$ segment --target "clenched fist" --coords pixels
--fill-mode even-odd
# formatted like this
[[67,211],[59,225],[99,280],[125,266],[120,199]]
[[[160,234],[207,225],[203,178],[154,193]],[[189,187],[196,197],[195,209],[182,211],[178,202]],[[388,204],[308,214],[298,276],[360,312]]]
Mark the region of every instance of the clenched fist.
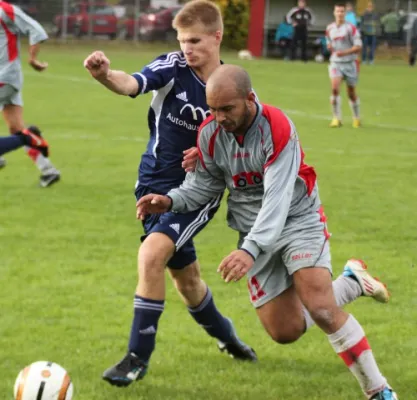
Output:
[[102,51],[95,51],[87,57],[84,61],[84,67],[89,71],[93,78],[99,80],[107,77],[109,71],[110,61],[105,55]]

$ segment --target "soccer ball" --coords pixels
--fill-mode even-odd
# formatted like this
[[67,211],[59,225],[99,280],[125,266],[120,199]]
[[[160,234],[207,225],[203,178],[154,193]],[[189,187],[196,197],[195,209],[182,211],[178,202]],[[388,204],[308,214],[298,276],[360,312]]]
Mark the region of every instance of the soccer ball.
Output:
[[240,50],[238,53],[238,58],[244,60],[252,60],[253,57],[252,56],[251,52],[248,50]]
[[72,400],[73,394],[73,385],[66,370],[59,365],[55,363],[44,361],[38,361],[26,367],[19,373],[14,386],[14,396],[15,400]]
[[321,54],[317,54],[315,57],[315,61],[318,63],[323,63],[324,61],[324,56]]

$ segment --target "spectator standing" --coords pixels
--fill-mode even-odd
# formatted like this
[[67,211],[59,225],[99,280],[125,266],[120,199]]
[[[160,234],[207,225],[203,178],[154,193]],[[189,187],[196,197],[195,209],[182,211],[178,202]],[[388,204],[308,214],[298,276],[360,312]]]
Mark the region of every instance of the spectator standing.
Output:
[[301,56],[303,61],[306,62],[308,61],[307,56],[307,50],[308,28],[309,26],[314,24],[314,15],[310,9],[308,8],[305,0],[298,0],[298,6],[291,9],[287,15],[287,20],[294,28],[294,34],[291,47],[292,53],[292,60],[296,60],[296,55],[298,44],[298,42],[301,42],[301,49],[302,53]]
[[352,3],[348,2],[346,4],[346,12],[345,21],[355,26],[356,28],[358,25],[358,19],[354,10]]
[[392,47],[394,40],[398,38],[400,27],[399,21],[400,19],[399,14],[392,9],[390,9],[388,13],[381,18],[381,23],[383,30],[385,42],[388,47]]
[[367,8],[361,19],[361,27],[363,42],[362,57],[362,61],[370,64],[374,64],[374,57],[377,44],[377,31],[379,23],[379,17],[378,13],[374,9],[374,4],[370,1],[367,6]]

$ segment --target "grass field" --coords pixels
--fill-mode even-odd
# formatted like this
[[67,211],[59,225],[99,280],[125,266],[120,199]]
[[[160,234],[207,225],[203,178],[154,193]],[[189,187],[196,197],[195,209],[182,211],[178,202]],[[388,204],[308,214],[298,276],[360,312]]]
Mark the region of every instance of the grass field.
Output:
[[[101,381],[101,372],[124,355],[131,323],[133,294],[136,281],[136,254],[142,227],[135,219],[133,190],[138,163],[148,136],[146,116],[150,95],[134,100],[116,96],[94,83],[82,66],[83,58],[96,47],[85,44],[81,47],[45,46],[41,56],[51,64],[49,70],[42,74],[26,70],[24,93],[26,122],[40,125],[51,144],[51,158],[62,172],[62,182],[47,190],[37,188],[38,172],[21,150],[8,155],[8,166],[0,172],[0,400],[12,399],[13,382],[20,369],[33,361],[46,359],[60,363],[69,371],[74,382],[77,400],[254,400],[299,400],[303,399],[354,400],[363,398],[356,382],[333,352],[324,335],[315,327],[296,344],[283,346],[273,343],[263,330],[249,302],[245,282],[225,285],[215,271],[219,261],[234,248],[237,235],[225,226],[225,206],[196,241],[204,277],[212,288],[218,307],[235,320],[241,337],[256,349],[260,359],[257,365],[240,364],[218,353],[215,343],[190,318],[172,286],[168,285],[166,310],[162,318],[149,373],[145,380],[124,390],[113,388]],[[338,276],[347,258],[354,256],[365,259],[374,273],[388,283],[393,296],[389,305],[381,305],[367,299],[360,299],[348,308],[363,324],[381,368],[402,399],[417,400],[417,370],[416,227],[417,172],[416,72],[405,65],[385,64],[362,68],[360,90],[363,114],[363,129],[355,130],[350,127],[350,111],[344,94],[344,128],[337,130],[328,129],[329,91],[326,65],[259,60],[243,63],[253,77],[253,84],[261,100],[282,107],[296,123],[306,155],[306,161],[315,166],[318,173],[322,200],[329,218],[334,270]],[[160,50],[113,46],[103,45],[115,68],[133,72],[152,59]],[[231,55],[225,54],[225,62],[239,62]]]

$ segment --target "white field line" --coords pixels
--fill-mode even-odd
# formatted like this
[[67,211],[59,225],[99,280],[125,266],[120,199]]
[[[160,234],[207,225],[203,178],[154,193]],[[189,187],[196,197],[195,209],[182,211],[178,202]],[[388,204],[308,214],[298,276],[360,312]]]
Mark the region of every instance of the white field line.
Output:
[[[114,135],[103,135],[63,132],[55,132],[52,137],[61,140],[72,140],[99,141],[125,142],[127,141],[141,143],[147,143],[149,139],[138,137],[133,137]],[[395,152],[372,150],[366,150],[356,149],[353,151],[346,151],[342,149],[332,148],[323,148],[317,149],[309,147],[302,147],[306,151],[320,153],[326,153],[344,155],[342,154],[367,155],[371,156],[380,155],[384,155],[394,157],[415,157],[417,152]]]
[[[93,79],[88,77],[84,78],[77,77],[65,75],[52,74],[47,72],[41,74],[33,72],[27,72],[26,75],[46,78],[47,79],[61,80],[66,81],[77,82],[85,84],[90,84],[95,85],[99,84]],[[305,112],[300,110],[282,108],[286,113],[304,118],[327,121],[330,119],[329,115],[324,115]],[[376,123],[368,123],[367,126],[385,129],[389,129],[401,131],[417,132],[417,126],[405,126],[392,124]]]

